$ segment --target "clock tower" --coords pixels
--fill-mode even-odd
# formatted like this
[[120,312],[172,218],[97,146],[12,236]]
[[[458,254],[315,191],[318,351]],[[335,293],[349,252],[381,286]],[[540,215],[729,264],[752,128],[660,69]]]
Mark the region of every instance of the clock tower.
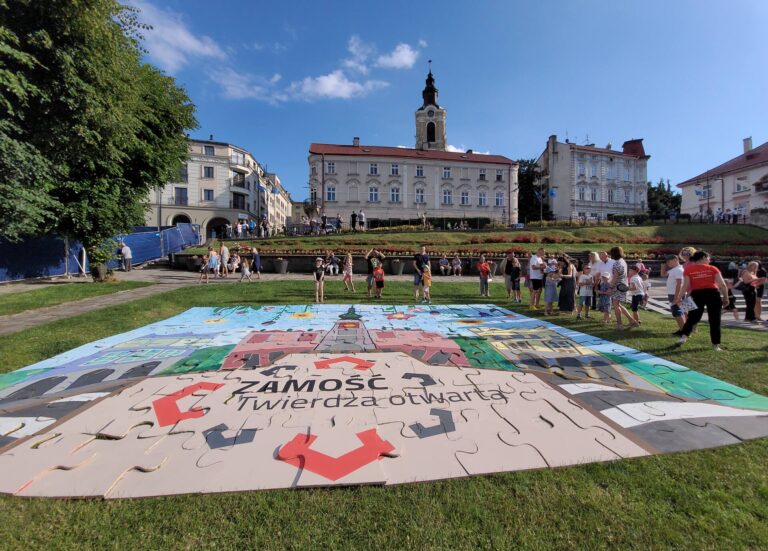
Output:
[[416,149],[446,151],[446,111],[437,104],[438,90],[435,86],[435,82],[431,70],[431,60],[429,60],[430,68],[426,81],[426,85],[422,93],[423,102],[421,107],[415,112],[416,130]]

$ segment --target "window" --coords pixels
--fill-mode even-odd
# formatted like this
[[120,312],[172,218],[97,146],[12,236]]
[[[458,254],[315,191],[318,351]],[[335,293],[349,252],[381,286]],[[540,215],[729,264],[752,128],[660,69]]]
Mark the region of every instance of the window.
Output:
[[579,218],[586,218],[586,213],[584,212],[579,212],[577,213]]
[[336,200],[336,190],[335,186],[328,186],[326,189],[326,201],[333,202],[337,201]]
[[479,180],[484,181],[486,180],[486,169],[479,169]]
[[503,181],[503,169],[497,169],[496,172],[496,181],[498,182]]
[[624,171],[624,180],[627,181],[631,181],[631,179],[630,175],[631,171],[629,167],[627,166],[625,166]]
[[451,168],[449,167],[443,167],[443,178],[451,178]]
[[478,195],[478,205],[481,206],[487,206],[487,193],[484,191],[480,191]]
[[336,173],[335,166],[335,162],[331,161],[330,161],[328,162],[327,163],[327,173],[330,174],[334,174]]
[[598,200],[597,197],[597,189],[595,188],[591,188],[590,192],[591,200],[593,202]]
[[393,176],[398,176],[399,174],[399,165],[395,163],[394,163],[392,164],[391,165],[391,170],[390,174]]
[[315,176],[317,172],[316,167],[314,164],[312,165],[311,166],[311,175],[314,176]]
[[232,208],[239,209],[246,209],[246,196],[237,193],[233,193],[232,198]]
[[609,189],[608,192],[608,202],[612,203],[613,201],[614,203],[614,191],[613,189]]
[[421,165],[417,165],[416,168],[416,177],[424,177],[424,173],[423,166]]
[[369,194],[368,201],[371,202],[378,202],[379,200],[379,191],[377,186],[370,186],[369,189]]
[[207,145],[205,146],[204,147],[204,155],[208,156],[212,156],[215,155],[215,150],[214,146],[211,146]]
[[630,203],[630,199],[631,199],[629,190],[624,190],[624,195],[625,203]]
[[243,166],[245,165],[245,157],[243,153],[237,152],[233,152],[231,155],[230,160],[231,164],[233,164]]
[[461,192],[460,201],[461,205],[469,205],[469,192],[467,191],[463,191]]
[[311,188],[310,193],[310,202],[313,204],[317,204],[317,191],[315,188]]
[[502,192],[496,192],[495,195],[495,205],[496,207],[500,207],[504,206],[504,193]]
[[749,187],[747,177],[740,177],[736,179],[735,186],[735,192],[749,191]]
[[609,164],[607,168],[607,178],[613,180],[611,179],[615,179],[614,172],[614,168],[613,164]]
[[415,191],[415,203],[420,204],[426,203],[425,202],[425,198],[424,189],[422,188],[416,188]]
[[378,175],[378,168],[377,163],[370,163],[369,168],[369,174],[372,175]]
[[435,142],[436,129],[435,124],[434,122],[429,122],[427,126],[427,142]]
[[188,201],[187,188],[183,187],[174,187],[174,204],[183,206],[188,205]]
[[398,187],[394,187],[390,188],[390,202],[395,203],[399,203],[400,201],[400,188]]
[[203,192],[203,200],[206,201],[214,201],[214,190],[210,189],[204,189]]
[[591,177],[597,177],[598,173],[598,169],[596,164],[592,163],[590,167],[590,173]]
[[203,177],[206,178],[214,178],[214,167],[212,166],[204,166],[203,169]]
[[180,177],[180,182],[188,182],[188,165],[185,163],[181,165],[180,170],[179,179]]
[[444,189],[443,192],[443,204],[446,205],[451,205],[452,203],[452,190],[448,189]]
[[580,201],[584,201],[585,199],[585,191],[586,191],[584,187],[579,187],[578,190],[578,198]]
[[585,165],[583,162],[579,162],[577,165],[577,172],[579,176],[584,176],[585,174]]
[[590,217],[594,219],[598,219],[598,213],[592,212],[591,214],[590,212]]

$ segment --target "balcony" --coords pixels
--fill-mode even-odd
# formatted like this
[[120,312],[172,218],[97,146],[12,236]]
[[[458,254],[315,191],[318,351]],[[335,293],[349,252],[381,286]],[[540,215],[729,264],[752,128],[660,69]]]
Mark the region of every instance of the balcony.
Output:
[[768,175],[761,177],[761,179],[754,183],[754,191],[757,193],[763,193],[768,192]]
[[245,165],[245,160],[243,156],[238,154],[234,154],[230,156],[230,169],[241,174],[246,175],[250,173],[250,169]]
[[246,188],[246,184],[245,177],[242,175],[235,175],[231,180],[231,186],[239,188],[244,189]]
[[180,196],[176,196],[178,197],[169,197],[168,199],[168,203],[166,204],[177,206],[188,206],[188,197]]

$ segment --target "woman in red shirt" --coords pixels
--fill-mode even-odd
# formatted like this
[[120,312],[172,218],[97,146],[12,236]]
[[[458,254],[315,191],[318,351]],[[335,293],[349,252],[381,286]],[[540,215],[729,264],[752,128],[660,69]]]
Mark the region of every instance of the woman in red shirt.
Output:
[[489,297],[489,280],[491,276],[491,269],[489,264],[486,260],[485,255],[481,255],[478,263],[477,264],[477,269],[479,273],[480,281],[480,295],[484,297]]
[[683,284],[675,298],[675,304],[680,305],[687,291],[698,308],[689,312],[685,325],[679,332],[680,338],[677,344],[684,345],[696,325],[701,319],[706,306],[709,321],[711,342],[715,351],[720,351],[721,331],[721,314],[723,306],[728,306],[728,294],[725,282],[718,268],[709,264],[710,260],[709,254],[703,251],[698,251],[691,256],[691,264],[685,267]]

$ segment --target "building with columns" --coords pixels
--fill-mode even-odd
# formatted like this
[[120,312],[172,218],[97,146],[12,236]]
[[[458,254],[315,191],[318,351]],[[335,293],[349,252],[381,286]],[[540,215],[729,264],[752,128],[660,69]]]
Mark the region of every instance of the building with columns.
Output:
[[751,137],[743,139],[743,153],[723,163],[677,185],[682,194],[681,213],[693,216],[715,215],[719,211],[726,213],[736,213],[740,217],[749,217],[751,209],[768,208],[768,142],[753,148]]
[[447,151],[446,126],[446,109],[438,104],[438,91],[430,69],[422,95],[422,103],[415,113],[416,141],[415,148],[363,145],[357,137],[348,145],[315,143],[310,144],[308,160],[310,201],[329,217],[341,216],[347,224],[352,212],[364,211],[369,225],[395,220],[417,219],[421,217],[457,219],[488,218],[503,224],[517,224],[518,204],[518,163],[504,156],[464,152]]
[[290,215],[291,197],[283,187],[277,174],[267,173],[252,154],[244,149],[229,143],[214,141],[212,135],[210,140],[189,140],[189,156],[177,179],[151,195],[145,221],[148,226],[167,226],[183,223],[199,224],[205,236],[220,235],[227,223],[233,224],[242,219],[268,220],[272,227],[281,230]]
[[610,144],[603,148],[593,145],[578,145],[567,141],[563,143],[558,141],[556,135],[551,135],[548,140],[545,149],[536,162],[541,175],[540,189],[555,218],[560,219],[584,219],[605,220],[610,215],[624,215],[641,214],[647,211],[647,162],[650,157],[645,152],[641,138],[625,141],[621,150],[614,150]]

